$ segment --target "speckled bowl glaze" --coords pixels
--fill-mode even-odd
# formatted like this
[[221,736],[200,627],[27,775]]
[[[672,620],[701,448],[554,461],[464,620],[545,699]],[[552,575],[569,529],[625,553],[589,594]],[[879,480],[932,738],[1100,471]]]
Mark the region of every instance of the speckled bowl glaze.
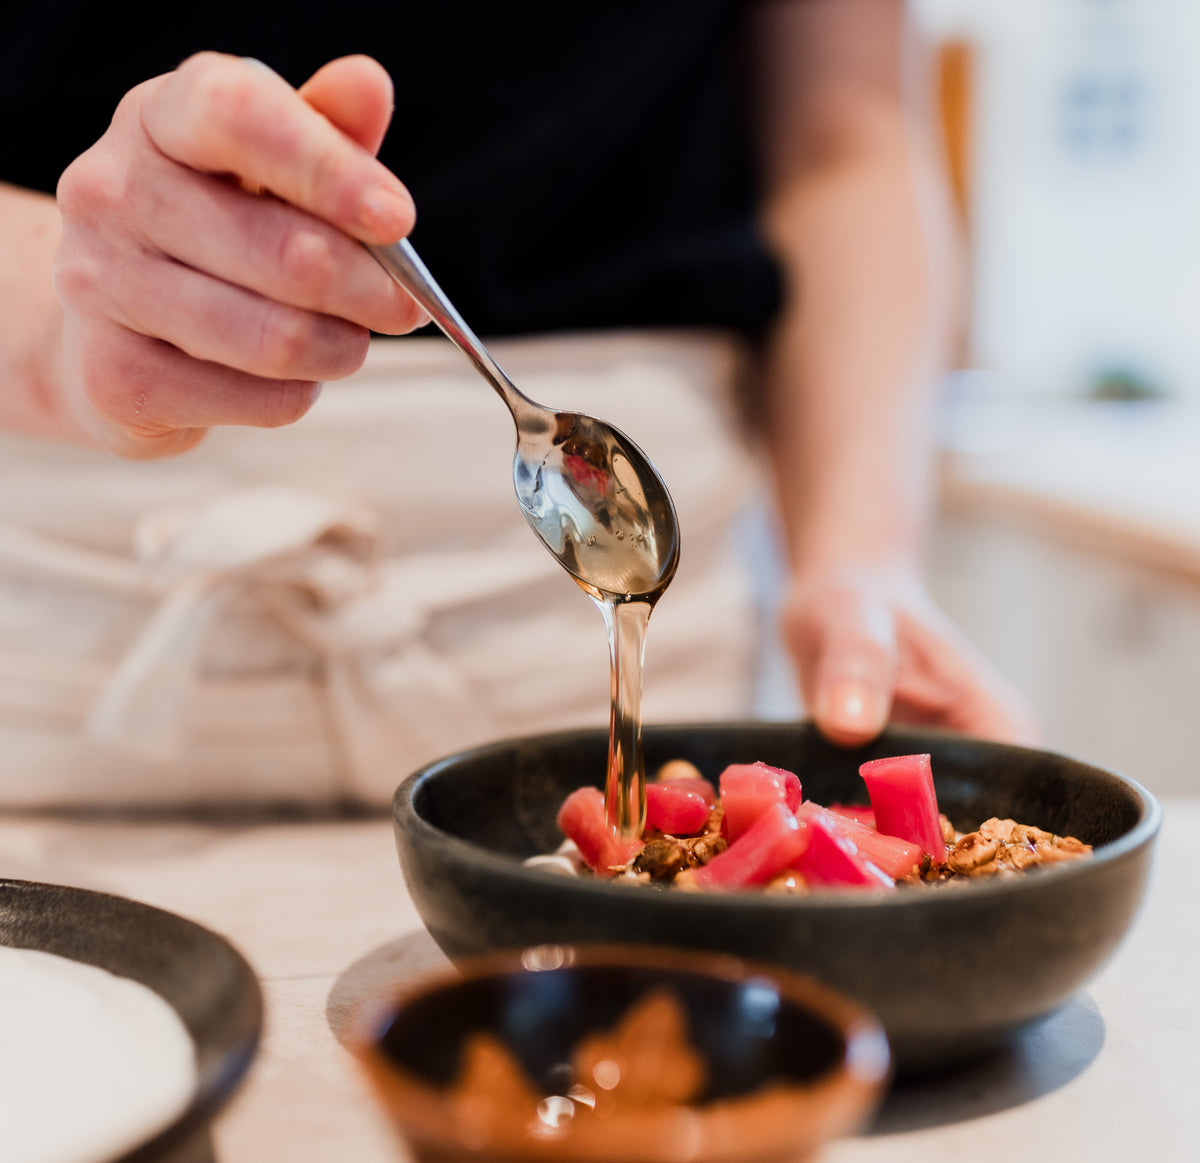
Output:
[[[874,1110],[888,1078],[889,1058],[882,1027],[858,1005],[808,979],[716,954],[637,947],[551,945],[466,960],[458,968],[406,986],[398,1000],[380,1000],[363,1008],[350,1041],[396,1128],[420,1163],[779,1163],[808,1159],[826,1143],[857,1128]],[[690,1094],[656,1102],[602,1090],[616,1083],[589,1071],[575,1058],[588,1039],[607,1035],[650,998],[667,999],[682,1021],[680,1050],[666,1050],[663,1025],[643,1022],[619,1051],[620,1062],[601,1061],[622,1075],[642,1059],[642,1084],[667,1061],[668,1085],[681,1077],[679,1052],[700,1065]],[[469,1042],[484,1034],[504,1049],[528,1085],[527,1093],[498,1098],[495,1085],[467,1096],[457,1090]]]
[[171,1124],[112,1163],[208,1163],[212,1158],[209,1132],[212,1120],[237,1090],[256,1053],[262,1026],[262,995],[257,979],[249,964],[222,936],[175,914],[118,896],[74,888],[0,878],[0,944],[51,953],[131,979],[157,992],[176,1010],[196,1046],[197,1082],[190,1104]]
[[834,889],[801,897],[695,894],[564,876],[523,865],[525,857],[553,850],[561,840],[554,818],[563,797],[576,786],[601,783],[606,764],[607,731],[587,730],[503,741],[448,757],[415,773],[398,788],[394,801],[395,837],[407,888],[432,937],[451,958],[547,943],[624,942],[723,952],[812,976],[848,994],[881,1018],[902,1073],[938,1069],[991,1052],[1068,1000],[1109,960],[1134,920],[1146,891],[1161,812],[1151,794],[1124,775],[1062,755],[935,732],[890,729],[869,747],[850,752],[827,744],[809,724],[745,723],[648,726],[644,737],[648,771],[675,757],[689,760],[714,780],[727,763],[761,761],[798,772],[806,796],[820,802],[867,802],[858,767],[873,757],[930,752],[940,809],[962,830],[997,815],[1077,837],[1096,847],[1090,858],[1008,879],[949,886],[919,886],[884,896]]

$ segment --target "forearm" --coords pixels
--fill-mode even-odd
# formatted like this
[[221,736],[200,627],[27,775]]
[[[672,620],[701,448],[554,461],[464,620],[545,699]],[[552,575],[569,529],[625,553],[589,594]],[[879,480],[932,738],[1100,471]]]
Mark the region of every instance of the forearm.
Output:
[[865,564],[911,568],[920,552],[931,504],[931,394],[947,350],[954,274],[953,247],[932,164],[897,113],[879,112],[861,118],[868,126],[828,158],[796,170],[775,193],[766,210],[765,228],[781,263],[789,292],[767,345],[764,378],[765,434],[775,473],[779,507],[794,567],[801,572]]
[[52,263],[62,229],[58,209],[52,197],[0,184],[0,428],[62,439],[84,439],[82,428],[63,405],[60,352],[62,315],[52,282]]
[[856,746],[878,734],[888,719],[941,726],[1002,739],[1031,740],[1037,735],[1024,704],[931,602],[920,579],[921,552],[931,510],[933,391],[949,347],[958,274],[949,213],[921,134],[906,125],[897,105],[894,112],[857,110],[834,137],[840,145],[827,153],[811,140],[769,204],[766,225],[794,291],[768,345],[764,433],[771,450],[793,573],[780,618],[807,708],[828,739]]

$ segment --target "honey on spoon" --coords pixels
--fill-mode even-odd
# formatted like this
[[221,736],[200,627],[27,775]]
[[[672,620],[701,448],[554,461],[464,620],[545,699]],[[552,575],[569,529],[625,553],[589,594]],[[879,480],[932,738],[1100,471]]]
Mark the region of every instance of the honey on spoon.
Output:
[[457,312],[406,239],[392,245],[368,247],[381,266],[406,290],[498,393],[513,416],[517,437],[513,468],[514,489],[527,522],[552,555],[598,605],[608,631],[611,668],[610,743],[604,796],[609,823],[624,837],[640,836],[645,823],[645,777],[641,738],[642,671],[647,623],[652,609],[674,576],[679,556],[679,526],[672,499],[656,467],[630,439],[606,422],[585,414],[547,408],[521,393]]

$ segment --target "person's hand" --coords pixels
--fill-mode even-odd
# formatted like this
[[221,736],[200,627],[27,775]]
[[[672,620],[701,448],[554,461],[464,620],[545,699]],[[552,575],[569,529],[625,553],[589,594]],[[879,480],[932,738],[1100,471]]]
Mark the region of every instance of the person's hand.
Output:
[[835,743],[851,747],[869,742],[890,722],[934,726],[988,738],[1025,744],[1037,740],[1033,717],[1020,698],[934,604],[917,578],[906,572],[847,570],[797,577],[786,596],[782,614],[783,633],[797,668],[803,702],[821,733]]
[[391,243],[410,233],[416,215],[406,187],[374,157],[391,118],[392,86],[382,67],[366,57],[343,58],[324,67],[299,92],[258,62],[205,52],[128,93],[103,138],[65,170],[57,192],[64,230],[55,265],[55,285],[64,311],[60,378],[72,421],[85,437],[126,457],[154,457],[189,449],[213,425],[277,426],[295,421],[312,406],[322,381],[346,376],[363,364],[371,332],[403,334],[426,321],[424,315],[358,242]]

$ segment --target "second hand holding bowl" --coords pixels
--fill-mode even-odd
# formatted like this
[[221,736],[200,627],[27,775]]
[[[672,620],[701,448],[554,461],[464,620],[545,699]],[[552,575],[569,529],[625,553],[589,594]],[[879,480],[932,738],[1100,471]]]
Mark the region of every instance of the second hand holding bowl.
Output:
[[625,836],[639,835],[644,824],[644,774],[641,757],[641,668],[646,620],[677,570],[680,537],[677,517],[668,489],[654,465],[628,437],[604,421],[582,413],[555,410],[532,401],[515,386],[452,305],[406,239],[392,245],[368,247],[378,262],[429,314],[438,327],[497,391],[513,416],[517,439],[512,475],[517,497],[528,524],[553,556],[600,607],[609,631],[612,666],[612,730],[606,798],[610,822]]

